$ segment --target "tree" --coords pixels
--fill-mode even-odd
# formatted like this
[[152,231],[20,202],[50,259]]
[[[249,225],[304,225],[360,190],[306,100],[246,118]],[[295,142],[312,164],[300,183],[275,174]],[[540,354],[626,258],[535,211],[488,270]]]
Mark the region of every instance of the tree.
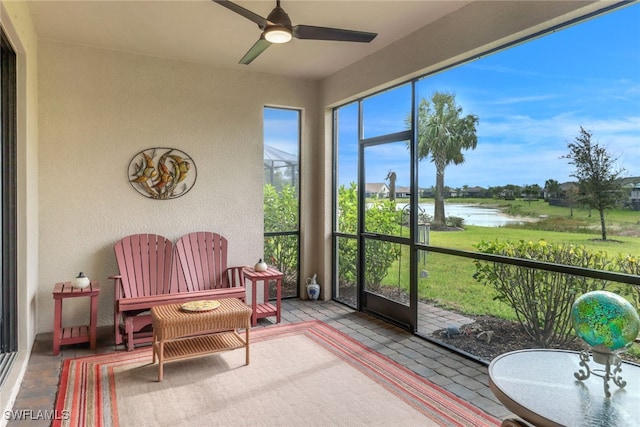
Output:
[[504,199],[507,200],[515,200],[518,196],[522,194],[522,189],[520,186],[512,184],[507,184],[504,188]]
[[396,173],[390,170],[386,176],[386,180],[389,181],[390,196],[389,197],[390,201],[395,202],[396,192],[395,181],[396,183]]
[[533,184],[531,185],[527,185],[523,188],[523,192],[527,201],[528,201],[529,205],[530,205],[531,200],[537,200],[541,191],[541,187],[537,184]]
[[419,160],[430,157],[436,168],[436,190],[434,196],[434,224],[445,225],[444,200],[444,176],[445,168],[452,163],[458,165],[465,161],[462,150],[475,149],[477,144],[476,126],[479,120],[477,116],[472,114],[462,116],[462,107],[455,104],[455,95],[436,91],[432,96],[430,102],[423,98],[420,103],[418,111],[418,156]]
[[575,166],[575,172],[570,175],[578,179],[579,193],[579,201],[590,208],[599,211],[602,240],[606,240],[605,210],[614,207],[620,199],[622,192],[621,182],[618,178],[625,169],[614,169],[617,158],[612,158],[606,149],[591,141],[592,134],[580,127],[580,135],[572,142],[568,144],[569,154],[562,157],[569,159],[569,163]]
[[560,190],[560,185],[558,181],[553,179],[548,179],[545,183],[546,196],[547,200],[549,198],[557,198]]
[[573,185],[569,185],[571,186],[568,186],[565,192],[565,196],[568,201],[570,209],[570,217],[573,218],[574,211],[574,207],[578,198],[578,190],[577,186]]
[[501,196],[501,194],[504,190],[505,189],[501,186],[498,186],[494,187],[489,187],[488,190],[487,190],[491,197],[496,198],[502,197]]

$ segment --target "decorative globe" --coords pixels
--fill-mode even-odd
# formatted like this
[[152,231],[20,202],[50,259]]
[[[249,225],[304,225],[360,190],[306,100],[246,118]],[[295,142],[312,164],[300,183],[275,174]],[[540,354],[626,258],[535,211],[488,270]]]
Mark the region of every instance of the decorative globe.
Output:
[[627,300],[616,294],[605,291],[593,291],[580,296],[574,303],[571,310],[571,318],[577,335],[591,347],[597,349],[608,350],[612,352],[622,351],[632,344],[640,330],[640,318],[636,310]]

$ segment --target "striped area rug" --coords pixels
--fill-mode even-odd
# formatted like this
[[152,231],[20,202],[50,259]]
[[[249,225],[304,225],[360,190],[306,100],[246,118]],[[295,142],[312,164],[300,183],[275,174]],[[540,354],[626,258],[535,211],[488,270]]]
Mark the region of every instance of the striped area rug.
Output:
[[320,321],[311,321],[259,329],[251,332],[251,364],[244,365],[245,355],[242,349],[191,359],[165,363],[163,382],[157,382],[157,365],[151,364],[151,350],[147,348],[128,352],[119,352],[65,360],[55,409],[58,413],[67,415],[54,422],[53,426],[302,426],[498,426],[500,422],[475,407]]

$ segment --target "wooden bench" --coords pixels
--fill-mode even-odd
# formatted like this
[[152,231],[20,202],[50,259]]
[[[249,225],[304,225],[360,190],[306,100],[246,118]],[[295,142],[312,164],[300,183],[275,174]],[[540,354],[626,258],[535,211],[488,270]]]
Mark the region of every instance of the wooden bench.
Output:
[[149,311],[154,306],[198,300],[237,298],[245,302],[246,292],[241,267],[227,267],[227,239],[220,235],[210,232],[197,232],[184,235],[174,244],[163,236],[152,234],[139,234],[126,237],[117,242],[114,248],[120,274],[109,277],[114,280],[114,328],[116,345],[126,344],[127,350],[132,350],[136,344],[152,342],[152,321]]

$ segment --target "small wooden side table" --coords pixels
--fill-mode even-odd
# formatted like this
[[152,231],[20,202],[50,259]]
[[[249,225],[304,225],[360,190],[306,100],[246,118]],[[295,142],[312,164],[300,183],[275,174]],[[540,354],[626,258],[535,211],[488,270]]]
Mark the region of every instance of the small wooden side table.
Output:
[[[266,271],[260,272],[255,271],[253,267],[247,267],[243,268],[243,273],[245,280],[245,285],[247,280],[251,281],[252,287],[252,300],[251,304],[252,310],[252,326],[257,325],[258,319],[272,316],[276,316],[276,323],[280,323],[281,317],[281,298],[283,273],[274,268],[269,266]],[[274,306],[269,300],[269,284],[271,280],[276,281],[276,305]],[[263,303],[257,303],[257,281],[264,281]]]
[[[100,290],[99,282],[92,282],[87,288],[81,289],[74,288],[70,282],[60,282],[55,284],[53,292],[53,296],[55,305],[54,318],[53,343],[53,355],[58,355],[61,345],[89,342],[91,350],[96,348],[96,334],[98,301],[98,297]],[[89,325],[66,327],[62,327],[62,307],[63,299],[70,298],[77,298],[79,297],[90,297],[90,321]]]

